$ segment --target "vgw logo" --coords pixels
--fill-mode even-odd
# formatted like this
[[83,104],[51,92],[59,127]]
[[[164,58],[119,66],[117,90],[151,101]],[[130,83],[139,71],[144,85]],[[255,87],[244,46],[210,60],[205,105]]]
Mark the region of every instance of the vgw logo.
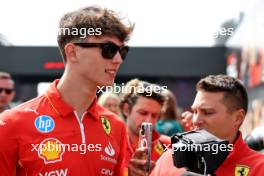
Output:
[[39,131],[45,133],[51,132],[54,128],[55,127],[55,123],[53,119],[52,118],[52,117],[44,115],[40,116],[38,116],[35,121],[35,126],[38,130]]
[[38,176],[67,176],[68,169],[59,169],[61,170],[56,170],[48,172],[43,173],[39,173]]

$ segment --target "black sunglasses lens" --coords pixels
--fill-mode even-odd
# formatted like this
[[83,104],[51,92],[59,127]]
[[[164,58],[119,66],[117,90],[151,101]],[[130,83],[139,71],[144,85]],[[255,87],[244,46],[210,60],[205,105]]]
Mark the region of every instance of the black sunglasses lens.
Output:
[[108,44],[104,44],[102,48],[102,54],[104,58],[108,59],[112,59],[115,55],[117,52],[119,48],[117,45],[110,43],[106,43]]
[[6,94],[10,94],[14,91],[11,89],[6,89],[5,92],[6,90]]
[[127,46],[123,46],[120,50],[120,54],[123,60],[125,60],[126,57],[128,53],[129,49],[129,47]]
[[0,88],[0,93],[4,92],[3,91],[7,94],[10,94],[14,91],[11,89]]

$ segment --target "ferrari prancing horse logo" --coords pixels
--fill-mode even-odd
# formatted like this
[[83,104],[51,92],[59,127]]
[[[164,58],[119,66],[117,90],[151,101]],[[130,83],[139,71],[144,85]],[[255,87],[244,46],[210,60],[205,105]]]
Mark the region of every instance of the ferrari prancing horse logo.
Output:
[[104,117],[101,117],[102,125],[104,129],[105,132],[107,132],[105,133],[109,135],[111,131],[111,127],[110,123],[108,119]]
[[248,176],[250,169],[248,166],[238,165],[237,165],[235,169],[235,176]]

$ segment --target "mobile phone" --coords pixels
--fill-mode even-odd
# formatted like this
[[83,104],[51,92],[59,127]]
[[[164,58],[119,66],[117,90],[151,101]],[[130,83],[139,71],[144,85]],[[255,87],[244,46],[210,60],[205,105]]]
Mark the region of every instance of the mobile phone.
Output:
[[143,159],[146,159],[147,161],[147,165],[146,172],[149,173],[150,171],[151,152],[152,140],[152,125],[151,123],[143,122],[141,125],[141,127],[139,135],[139,143],[138,147],[145,147],[147,148],[147,152]]

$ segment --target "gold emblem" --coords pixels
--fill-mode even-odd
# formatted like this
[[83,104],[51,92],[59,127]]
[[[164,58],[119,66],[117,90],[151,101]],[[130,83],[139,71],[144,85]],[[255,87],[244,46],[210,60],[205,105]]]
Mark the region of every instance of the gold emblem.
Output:
[[248,166],[238,165],[237,165],[235,169],[235,176],[248,176],[249,174],[250,168]]
[[63,144],[57,139],[55,138],[50,138],[43,140],[40,144],[38,151],[38,156],[43,159],[44,163],[46,164],[50,163],[54,163],[62,160],[62,156],[64,152],[63,148],[62,147]]
[[111,127],[110,123],[108,119],[104,117],[101,117],[102,125],[104,129],[105,132],[107,132],[105,133],[109,135],[111,131]]
[[154,150],[160,155],[162,155],[164,152],[164,150],[162,145],[159,141],[154,147]]

